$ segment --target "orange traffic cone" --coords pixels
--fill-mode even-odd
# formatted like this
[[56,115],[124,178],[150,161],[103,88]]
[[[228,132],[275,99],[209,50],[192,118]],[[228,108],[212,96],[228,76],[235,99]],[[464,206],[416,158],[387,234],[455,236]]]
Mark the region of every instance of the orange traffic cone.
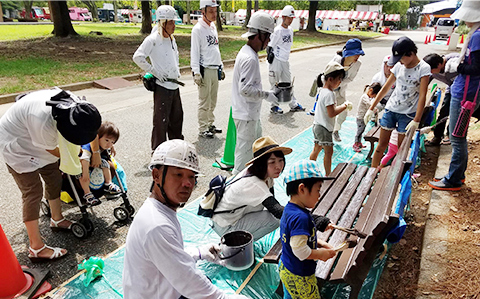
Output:
[[428,44],[428,34],[425,39],[424,44]]
[[428,39],[428,43],[432,42],[431,41],[431,36],[429,34]]
[[433,41],[437,40],[436,39],[436,35],[434,33],[433,37]]
[[2,271],[0,271],[0,280],[2,283],[3,287],[0,288],[0,298],[12,298],[18,294],[24,293],[33,283],[31,279],[28,281],[29,274],[24,273],[9,243],[0,224],[0,258],[2,266]]
[[449,36],[447,42],[447,47],[449,45],[451,36]]
[[460,43],[461,44],[465,43],[464,42],[464,36],[462,33]]

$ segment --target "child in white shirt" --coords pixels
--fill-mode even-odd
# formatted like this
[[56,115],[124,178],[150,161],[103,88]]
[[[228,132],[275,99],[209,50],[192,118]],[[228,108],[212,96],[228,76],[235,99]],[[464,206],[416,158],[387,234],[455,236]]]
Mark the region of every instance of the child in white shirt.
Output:
[[333,141],[332,136],[334,128],[336,115],[346,110],[351,110],[353,106],[351,102],[347,101],[343,104],[339,106],[336,105],[335,95],[333,91],[335,89],[339,86],[345,76],[345,68],[338,63],[331,61],[326,67],[324,73],[319,75],[317,80],[318,88],[320,86],[317,104],[315,110],[314,123],[312,128],[314,136],[314,147],[312,152],[310,155],[310,160],[316,161],[318,155],[323,148],[325,150],[324,165],[326,175],[329,175],[331,171],[331,164],[333,153]]
[[[352,149],[356,152],[360,152],[364,146],[361,142],[362,135],[365,130],[366,126],[364,121],[364,117],[372,102],[374,102],[376,96],[382,87],[379,82],[375,82],[370,85],[365,86],[364,93],[361,97],[358,105],[357,116],[356,114],[357,132],[355,138],[355,142]],[[374,112],[377,112],[378,108],[374,108]]]

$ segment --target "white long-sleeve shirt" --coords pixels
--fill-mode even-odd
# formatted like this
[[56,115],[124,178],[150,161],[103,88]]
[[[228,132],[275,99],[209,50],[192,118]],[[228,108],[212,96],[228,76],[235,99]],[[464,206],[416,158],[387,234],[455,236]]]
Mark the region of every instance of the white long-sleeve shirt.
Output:
[[[180,77],[179,62],[179,55],[177,45],[174,37],[168,38],[163,38],[156,32],[155,32],[146,37],[134,54],[133,61],[143,70],[152,74],[158,78],[164,78],[177,79]],[[157,84],[167,89],[173,90],[178,89],[178,84],[171,82],[161,82],[157,80]],[[151,64],[147,61],[147,57],[150,57]]]
[[[338,100],[339,96],[340,97],[345,99],[346,95],[346,89],[349,83],[353,81],[355,78],[357,74],[362,63],[359,59],[357,61],[351,64],[349,68],[346,72],[346,75],[339,86],[335,91],[335,94]],[[332,60],[341,64],[342,56],[336,54]]]
[[293,42],[293,31],[291,27],[285,28],[281,25],[275,27],[274,31],[270,38],[270,42],[269,42],[268,46],[272,47],[276,59],[283,62],[288,61],[291,49]]
[[219,47],[217,30],[215,25],[212,21],[209,25],[201,18],[193,28],[191,35],[191,67],[194,74],[200,73],[200,65],[207,68],[210,67],[214,67],[223,66],[220,53]]
[[263,99],[267,97],[268,94],[262,90],[262,87],[258,54],[248,45],[244,45],[238,53],[235,61],[233,77],[232,92],[232,117],[235,119],[243,120],[247,121],[260,119],[260,113]]
[[212,284],[204,274],[196,268],[194,258],[184,251],[183,240],[180,224],[175,211],[153,198],[148,198],[139,210],[129,230],[126,241],[123,276],[123,284],[124,298],[144,298],[153,299],[157,298],[168,299],[178,299],[181,295],[188,298],[209,299],[240,298],[235,296],[227,295]]

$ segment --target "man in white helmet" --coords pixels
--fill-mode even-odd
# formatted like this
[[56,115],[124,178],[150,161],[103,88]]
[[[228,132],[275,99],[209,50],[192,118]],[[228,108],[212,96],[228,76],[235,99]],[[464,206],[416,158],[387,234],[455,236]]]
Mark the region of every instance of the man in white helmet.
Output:
[[139,210],[129,230],[126,241],[123,276],[123,284],[124,298],[147,298],[151,299],[160,298],[191,298],[206,299],[214,298],[227,299],[232,298],[247,299],[243,295],[227,295],[214,286],[211,282],[200,270],[196,269],[196,261],[201,259],[221,264],[218,254],[218,246],[213,244],[197,247],[184,249],[181,227],[176,214],[177,208],[183,206],[190,197],[196,182],[196,177],[199,172],[199,163],[195,146],[185,141],[176,139],[167,141],[158,146],[154,152],[149,165],[152,175],[153,181],[151,194]]
[[199,136],[206,138],[213,138],[215,133],[220,133],[223,131],[214,125],[215,116],[214,111],[217,102],[218,84],[219,80],[223,80],[225,76],[218,43],[218,35],[216,27],[214,23],[217,16],[217,9],[218,5],[216,0],[200,0],[200,9],[202,12],[202,17],[192,29],[191,38],[191,65],[194,81],[198,87],[199,104],[198,109]]
[[235,151],[234,169],[232,173],[236,174],[245,168],[245,164],[253,158],[252,145],[255,140],[262,136],[262,130],[260,120],[260,113],[263,99],[278,106],[278,99],[271,90],[267,91],[262,89],[258,52],[266,48],[270,39],[270,35],[274,29],[274,18],[265,12],[256,12],[251,17],[247,26],[249,31],[241,36],[248,39],[247,44],[243,46],[237,55],[234,66],[232,90],[232,116],[235,123],[237,135]]
[[[182,131],[183,121],[183,111],[178,84],[167,79],[177,79],[180,77],[178,48],[173,34],[175,30],[175,11],[173,7],[168,5],[162,5],[157,10],[158,30],[154,30],[143,42],[134,54],[133,59],[136,64],[146,72],[153,74],[156,78],[154,98],[153,127],[151,141],[151,148],[153,153],[157,146],[168,139],[183,139]],[[147,57],[149,57],[151,63],[148,62]]]
[[[269,79],[272,90],[276,84],[282,82],[291,82],[291,76],[289,62],[289,58],[291,47],[293,43],[293,31],[290,26],[295,16],[294,6],[288,5],[282,9],[282,23],[275,28],[267,48],[267,59],[269,63]],[[297,101],[294,95],[292,93],[292,100],[289,104],[290,112],[306,111]],[[276,114],[283,114],[283,110],[277,105],[271,104],[270,112]]]

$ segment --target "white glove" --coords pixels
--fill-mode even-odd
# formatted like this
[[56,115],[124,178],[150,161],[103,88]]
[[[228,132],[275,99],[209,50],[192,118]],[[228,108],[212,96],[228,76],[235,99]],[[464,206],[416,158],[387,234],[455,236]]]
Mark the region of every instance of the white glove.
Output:
[[434,126],[427,126],[429,127],[425,127],[421,129],[420,130],[420,134],[427,134],[431,132],[432,131],[432,127]]
[[265,100],[277,106],[279,105],[277,96],[275,95],[273,91],[266,91]]
[[197,248],[199,252],[199,259],[205,260],[209,262],[224,266],[224,261],[220,259],[220,248],[218,245],[214,244],[209,244],[198,247]]
[[195,85],[196,83],[199,87],[203,82],[203,79],[201,75],[201,74],[198,73],[194,75],[194,79]]
[[459,63],[460,63],[459,58],[452,58],[448,60],[445,66],[445,73],[456,73]]
[[347,111],[351,111],[353,108],[353,104],[349,101],[345,101],[344,104],[346,105],[346,109]]
[[315,78],[311,87],[309,94],[310,97],[314,97],[316,96],[318,87],[317,82],[317,78]]
[[406,131],[409,132],[411,130],[415,131],[417,130],[419,126],[419,122],[417,122],[413,120],[411,121],[410,121],[408,125],[406,127]]
[[371,120],[374,115],[374,111],[370,109],[368,109],[364,117],[364,121],[365,125],[368,125],[369,121]]

